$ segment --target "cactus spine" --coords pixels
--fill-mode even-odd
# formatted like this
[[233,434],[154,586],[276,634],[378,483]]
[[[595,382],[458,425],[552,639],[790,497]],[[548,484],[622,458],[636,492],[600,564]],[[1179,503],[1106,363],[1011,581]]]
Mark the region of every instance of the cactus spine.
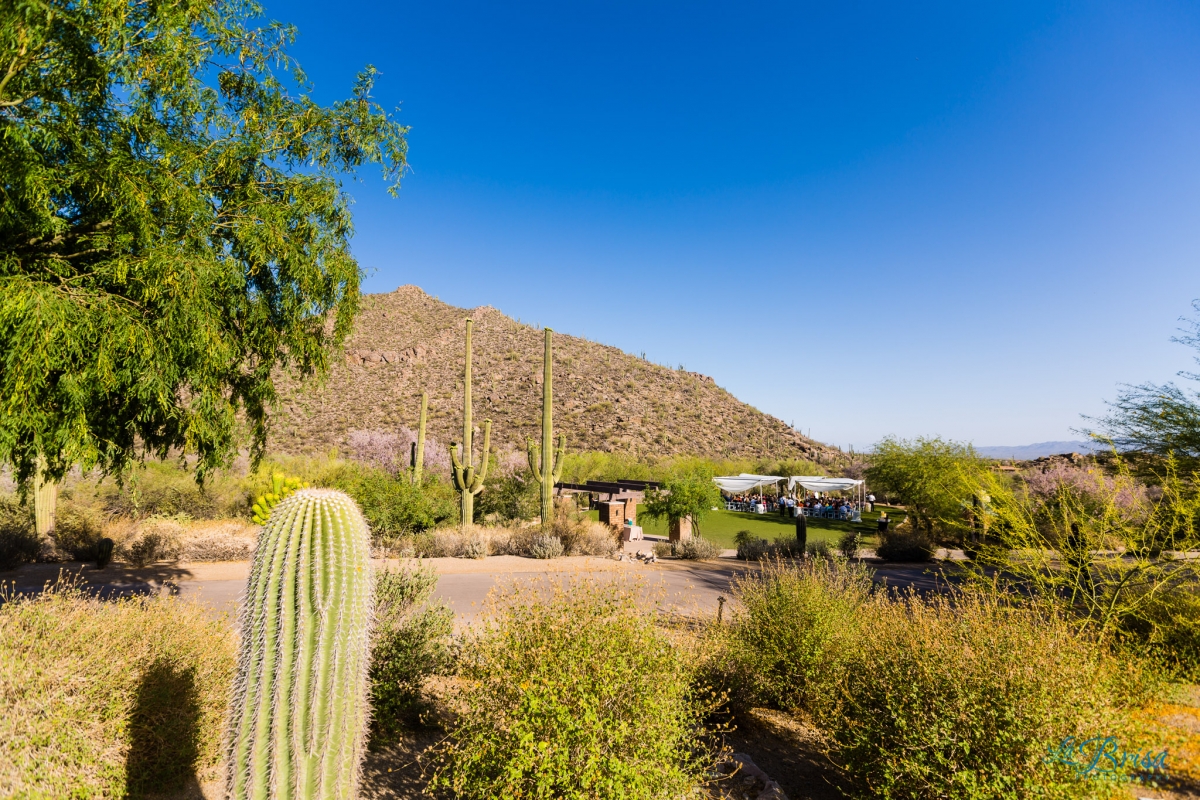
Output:
[[422,478],[424,451],[425,445],[427,414],[428,396],[426,391],[422,391],[417,438],[413,446],[411,461],[412,471],[412,481],[413,485],[420,485]]
[[304,488],[276,505],[260,534],[240,615],[241,633],[229,722],[226,797],[234,800],[355,798],[369,715],[367,697],[373,599],[368,529],[355,503],[340,491]]
[[541,517],[543,524],[549,523],[553,516],[553,486],[561,479],[565,450],[565,436],[560,435],[557,451],[553,446],[552,407],[552,329],[544,328],[544,359],[541,457],[539,466],[535,443],[531,439],[527,440],[529,466],[534,477],[541,485]]
[[36,532],[39,537],[45,537],[51,535],[55,529],[56,513],[56,508],[59,486],[57,481],[49,480],[46,476],[46,462],[43,456],[38,456],[35,470],[34,485],[35,527]]
[[451,449],[454,485],[460,494],[461,527],[464,528],[473,521],[473,505],[475,496],[481,492],[488,471],[490,447],[490,419],[484,421],[484,441],[479,468],[474,467],[473,450],[472,401],[471,397],[472,377],[472,320],[468,319],[466,323],[465,369],[464,376],[464,423],[462,444],[453,443]]

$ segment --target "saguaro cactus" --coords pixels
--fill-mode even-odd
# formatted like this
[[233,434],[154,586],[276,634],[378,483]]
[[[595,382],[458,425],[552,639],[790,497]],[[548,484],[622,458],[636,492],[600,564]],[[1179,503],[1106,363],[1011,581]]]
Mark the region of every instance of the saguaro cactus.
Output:
[[259,536],[240,618],[241,634],[229,723],[226,797],[236,800],[330,799],[355,797],[369,714],[367,702],[370,632],[373,604],[368,529],[358,508],[347,495],[330,489],[302,489],[276,505]]
[[473,505],[475,496],[481,492],[488,471],[490,450],[490,419],[484,420],[484,442],[479,467],[474,466],[472,446],[473,442],[472,407],[472,320],[468,319],[466,323],[465,369],[464,376],[464,422],[462,443],[453,443],[451,449],[454,484],[460,494],[461,527],[464,528],[473,521]]
[[46,478],[46,460],[39,455],[36,465],[36,470],[33,481],[35,514],[35,529],[38,536],[43,537],[51,535],[55,529],[56,508],[59,486],[58,482]]
[[412,484],[419,485],[422,479],[427,417],[428,396],[426,391],[422,391],[417,435],[417,439],[413,446],[411,461],[412,473]]
[[541,457],[539,464],[535,443],[530,438],[527,442],[529,467],[534,477],[541,485],[541,517],[543,524],[547,524],[553,517],[553,486],[561,479],[565,450],[565,436],[560,435],[557,451],[553,445],[552,408],[552,330],[545,327],[542,424]]

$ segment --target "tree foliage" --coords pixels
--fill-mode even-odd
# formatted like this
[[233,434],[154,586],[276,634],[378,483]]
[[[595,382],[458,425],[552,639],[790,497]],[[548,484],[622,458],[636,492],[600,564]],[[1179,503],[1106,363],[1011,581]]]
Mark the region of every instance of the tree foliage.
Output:
[[641,513],[644,517],[664,519],[674,521],[690,516],[698,531],[700,522],[709,511],[721,502],[719,490],[708,475],[702,474],[684,474],[664,480],[661,489],[648,491]]
[[[1126,387],[1110,405],[1109,414],[1095,420],[1098,429],[1085,431],[1103,441],[1111,443],[1129,461],[1146,473],[1161,472],[1168,456],[1173,457],[1181,468],[1187,471],[1200,470],[1200,392],[1185,389],[1173,383],[1161,385],[1147,383]],[[1200,351],[1200,319],[1184,319],[1189,324],[1172,340]],[[1184,371],[1179,376],[1191,380],[1200,380],[1200,374]],[[1200,313],[1200,300],[1193,301],[1193,308]]]
[[267,411],[276,398],[271,373],[280,366],[318,375],[327,367],[328,353],[348,331],[358,306],[360,271],[348,248],[352,217],[338,175],[368,163],[379,164],[394,193],[406,162],[406,129],[369,98],[376,72],[368,66],[359,76],[350,98],[325,107],[312,100],[306,77],[285,52],[296,31],[280,23],[259,24],[260,7],[241,0],[18,0],[0,5],[0,405],[0,456],[25,480],[42,454],[53,477],[75,462],[115,472],[146,451],[162,456],[177,447],[197,455],[199,476],[227,461],[239,443],[238,416],[244,414],[254,455],[261,455],[267,431]]
[[914,528],[921,527],[929,536],[961,540],[970,527],[974,494],[979,483],[978,476],[987,469],[971,445],[936,438],[919,438],[910,441],[889,437],[874,445],[865,474],[869,486],[903,503],[914,520]]

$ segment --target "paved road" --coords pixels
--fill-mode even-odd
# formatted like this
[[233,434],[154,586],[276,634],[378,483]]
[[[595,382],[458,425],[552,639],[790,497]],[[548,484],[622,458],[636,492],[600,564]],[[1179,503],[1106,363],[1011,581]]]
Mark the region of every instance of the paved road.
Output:
[[[733,578],[757,566],[726,557],[712,562],[659,561],[651,564],[600,558],[567,558],[544,561],[502,555],[477,561],[461,559],[429,559],[424,561],[440,574],[435,595],[455,610],[458,627],[470,624],[481,613],[489,592],[499,584],[514,582],[528,583],[555,577],[582,576],[595,579],[636,581],[647,605],[658,604],[667,611],[690,616],[716,614],[719,596],[728,596]],[[82,579],[87,587],[107,597],[168,592],[201,601],[218,611],[235,612],[250,568],[248,561],[170,565],[137,570],[112,567],[99,571],[87,564],[29,565],[0,576],[0,580],[21,593],[35,592],[62,572]],[[872,565],[876,581],[898,588],[912,587],[920,591],[934,591],[946,584],[939,565],[886,565]],[[649,551],[646,543],[637,543],[629,549]],[[392,561],[385,565],[396,569],[400,562]]]

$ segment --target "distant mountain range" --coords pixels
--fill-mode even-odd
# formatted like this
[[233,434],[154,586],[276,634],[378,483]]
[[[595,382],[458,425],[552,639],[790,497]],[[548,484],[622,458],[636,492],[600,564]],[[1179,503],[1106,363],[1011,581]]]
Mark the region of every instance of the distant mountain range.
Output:
[[1087,441],[1050,441],[1018,446],[987,446],[974,448],[980,455],[989,458],[1019,460],[1017,461],[1031,460],[1042,457],[1073,452],[1084,453],[1091,452],[1097,449],[1095,443]]

